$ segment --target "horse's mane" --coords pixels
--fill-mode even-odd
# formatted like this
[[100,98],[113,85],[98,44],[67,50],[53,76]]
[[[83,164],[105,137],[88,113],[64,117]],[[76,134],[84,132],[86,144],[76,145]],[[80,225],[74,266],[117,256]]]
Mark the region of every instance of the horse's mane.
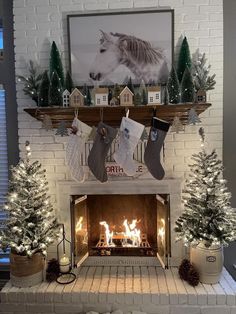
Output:
[[162,49],[154,49],[149,42],[145,41],[134,36],[124,34],[120,33],[111,33],[111,36],[112,35],[119,38],[119,42],[118,45],[121,50],[127,57],[129,56],[136,60],[138,62],[143,62],[147,64],[155,64],[161,62],[159,61],[163,59],[163,54],[161,50]]

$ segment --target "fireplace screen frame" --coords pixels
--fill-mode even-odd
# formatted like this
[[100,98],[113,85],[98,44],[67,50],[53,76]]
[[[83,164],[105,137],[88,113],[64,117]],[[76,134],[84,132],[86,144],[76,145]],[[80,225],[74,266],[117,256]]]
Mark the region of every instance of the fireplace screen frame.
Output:
[[[171,244],[170,223],[171,225],[170,218],[170,195],[168,194],[143,193],[139,193],[139,195],[148,195],[148,194],[156,196],[157,205],[157,232],[156,230],[157,236],[157,252],[155,252],[156,256],[160,263],[163,268],[169,268],[169,260],[171,256]],[[95,194],[83,194],[79,195],[71,195],[70,200],[71,231],[72,247],[74,262],[75,266],[79,265],[85,258],[91,255],[84,251],[82,255],[78,257],[76,250],[75,219],[75,215],[76,205],[82,201],[84,201],[90,196]],[[158,236],[158,231],[160,228],[164,228],[164,238],[159,234]],[[106,193],[102,194],[98,194],[97,196],[102,195],[106,195]],[[103,258],[103,256],[99,256],[99,258]],[[117,193],[116,195],[121,195]],[[163,225],[163,220],[165,222]],[[128,258],[130,256],[125,256]],[[159,220],[159,227],[158,225]]]

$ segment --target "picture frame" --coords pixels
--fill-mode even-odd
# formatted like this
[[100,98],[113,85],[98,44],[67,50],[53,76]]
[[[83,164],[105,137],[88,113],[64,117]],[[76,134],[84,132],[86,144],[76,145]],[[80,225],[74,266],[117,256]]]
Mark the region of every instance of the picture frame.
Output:
[[174,10],[170,9],[166,10],[159,10],[141,10],[114,12],[94,12],[82,14],[67,15],[68,39],[69,65],[73,81],[76,86],[103,86],[126,85],[129,79],[132,79],[133,84],[165,84],[172,64],[174,47]]

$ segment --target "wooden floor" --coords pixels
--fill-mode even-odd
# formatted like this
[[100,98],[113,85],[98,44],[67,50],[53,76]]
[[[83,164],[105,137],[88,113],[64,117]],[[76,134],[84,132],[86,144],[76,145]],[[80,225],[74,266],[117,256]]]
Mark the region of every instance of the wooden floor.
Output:
[[[121,266],[117,267],[113,266],[97,267],[80,267],[78,270],[77,278],[72,284],[66,285],[61,285],[54,282],[49,284],[45,282],[37,286],[30,288],[16,288],[11,286],[9,281],[0,293],[1,300],[0,313],[3,308],[5,302],[5,314],[7,305],[20,305],[25,307],[25,312],[21,309],[23,313],[36,313],[35,306],[48,305],[46,313],[57,313],[56,308],[66,306],[72,309],[71,311],[67,310],[68,313],[79,313],[72,310],[79,306],[81,313],[95,308],[99,305],[103,307],[107,312],[115,308],[123,307],[138,309],[148,313],[160,313],[147,310],[151,307],[154,308],[159,306],[168,309],[173,305],[189,306],[195,308],[195,306],[211,306],[227,308],[235,310],[236,294],[236,283],[224,268],[219,284],[211,285],[200,284],[194,288],[187,283],[179,279],[177,268],[172,268],[168,270],[164,270],[160,267],[125,267]],[[162,313],[172,313],[170,310]],[[214,313],[231,313],[229,312],[216,312]],[[15,313],[14,309],[8,312]],[[58,310],[59,313],[63,313],[63,310]],[[82,306],[86,304],[86,309]],[[89,305],[94,306],[89,309]]]

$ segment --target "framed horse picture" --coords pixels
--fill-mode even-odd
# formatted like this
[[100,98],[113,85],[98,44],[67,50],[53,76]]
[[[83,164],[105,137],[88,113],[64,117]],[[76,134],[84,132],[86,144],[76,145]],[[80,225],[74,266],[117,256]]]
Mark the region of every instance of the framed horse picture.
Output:
[[68,25],[69,58],[71,74],[75,84],[78,86],[86,85],[90,86],[122,84],[126,84],[131,76],[134,85],[142,82],[146,84],[155,83],[165,83],[172,64],[174,35],[173,36],[174,10],[139,10],[137,11],[93,13],[72,15],[68,15],[67,21]]

